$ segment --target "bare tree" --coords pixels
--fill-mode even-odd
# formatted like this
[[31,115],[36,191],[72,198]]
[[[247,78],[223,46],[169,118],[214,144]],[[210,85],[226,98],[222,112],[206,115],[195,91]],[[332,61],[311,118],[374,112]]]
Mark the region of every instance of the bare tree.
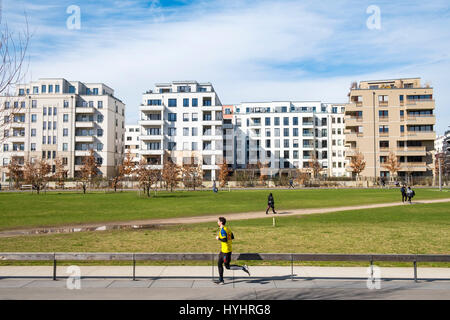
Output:
[[365,169],[366,163],[366,162],[362,153],[358,151],[351,158],[350,164],[349,165],[352,169],[352,170],[357,176],[358,179],[359,177],[361,172]]
[[296,176],[295,181],[300,185],[306,185],[306,184],[310,179],[311,178],[311,174],[308,169],[304,169],[300,168],[296,170]]
[[14,186],[17,190],[20,186],[20,182],[23,178],[23,168],[19,163],[16,158],[12,158],[7,167],[8,171],[6,174],[10,182],[14,181]]
[[86,192],[87,184],[92,184],[92,180],[97,174],[98,165],[96,160],[95,158],[94,151],[91,149],[88,156],[86,156],[83,160],[83,164],[81,168],[81,182],[84,195]]
[[142,188],[145,194],[149,197],[150,197],[150,191],[153,185],[154,186],[156,191],[157,183],[160,179],[161,171],[159,170],[154,169],[150,169],[148,165],[145,160],[146,159],[141,159],[141,160],[136,168],[134,172],[136,173],[140,188]]
[[163,167],[162,172],[162,179],[165,183],[167,189],[171,188],[170,189],[171,193],[172,192],[174,188],[178,185],[180,177],[180,167],[169,158],[171,157],[166,156],[165,158]]
[[67,177],[68,169],[67,171],[61,159],[60,158],[56,158],[54,162],[55,162],[55,172],[54,176],[53,176],[56,181],[56,186],[62,189],[64,189],[65,183],[65,181]]
[[26,183],[31,184],[36,191],[38,195],[41,190],[45,187],[48,181],[50,172],[51,171],[51,167],[46,161],[42,159],[34,162],[30,161],[27,161],[24,166],[24,179]]
[[392,152],[390,152],[387,161],[382,165],[390,172],[391,180],[397,175],[397,174],[400,169],[401,165],[397,158],[397,156]]
[[266,182],[268,178],[268,165],[267,163],[263,163],[259,161],[257,162],[257,166],[259,170],[259,181],[261,185],[266,185]]
[[229,178],[229,174],[230,170],[229,171],[228,165],[224,160],[223,162],[220,166],[219,173],[218,179],[219,177],[220,187],[224,188],[223,187],[227,184]]
[[203,177],[203,172],[200,165],[197,163],[195,163],[195,159],[193,155],[188,159],[191,160],[187,163],[183,161],[183,165],[181,169],[181,175],[184,186],[188,188],[193,188],[194,192],[196,188],[196,187],[200,187],[202,185]]
[[5,130],[9,130],[14,113],[17,113],[19,108],[23,108],[21,104],[16,106],[16,108],[10,105],[10,99],[17,85],[23,81],[27,70],[25,65],[26,61],[26,57],[30,39],[30,35],[28,27],[28,21],[25,15],[25,29],[21,32],[15,33],[10,30],[6,21],[2,22],[0,17],[0,58],[1,62],[0,69],[0,96],[4,96],[4,98],[0,100],[4,103],[0,107],[0,143],[8,137],[4,135]]
[[312,158],[308,163],[309,163],[309,167],[312,172],[314,178],[318,178],[319,174],[323,171],[323,168],[316,155],[314,151]]

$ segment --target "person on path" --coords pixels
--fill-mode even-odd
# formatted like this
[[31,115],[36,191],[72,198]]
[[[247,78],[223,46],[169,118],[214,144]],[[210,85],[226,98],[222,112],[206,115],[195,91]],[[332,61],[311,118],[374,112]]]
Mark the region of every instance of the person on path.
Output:
[[266,210],[266,215],[267,215],[270,208],[271,208],[274,214],[276,214],[276,212],[274,208],[274,199],[272,193],[270,193],[268,197],[268,206]]
[[411,205],[411,201],[414,196],[415,196],[415,192],[412,190],[410,186],[408,186],[406,193],[406,194],[408,198],[408,201]]
[[403,202],[407,201],[406,190],[405,185],[403,185],[400,190],[402,195],[402,202],[405,203]]
[[290,188],[294,189],[293,181],[292,177],[289,181],[289,190]]
[[219,234],[215,239],[221,242],[221,250],[219,254],[218,265],[219,276],[219,280],[218,284],[224,285],[223,271],[224,272],[223,264],[227,270],[241,270],[245,272],[250,276],[250,273],[247,265],[242,266],[236,265],[230,265],[232,252],[232,240],[234,239],[234,235],[230,228],[226,226],[226,218],[222,217],[219,217],[217,222],[220,228]]
[[218,192],[218,190],[216,186],[216,182],[214,180],[213,182],[213,192],[216,193]]

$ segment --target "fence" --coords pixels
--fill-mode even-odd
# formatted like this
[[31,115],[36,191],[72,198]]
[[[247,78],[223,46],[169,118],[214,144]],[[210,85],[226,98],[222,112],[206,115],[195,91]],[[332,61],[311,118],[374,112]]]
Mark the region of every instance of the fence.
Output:
[[[215,258],[217,254],[213,253],[0,253],[0,261],[53,261],[53,280],[56,280],[57,261],[132,261],[132,279],[136,281],[136,262],[141,261],[211,261],[212,271],[212,278],[214,278]],[[397,254],[313,254],[291,253],[237,253],[232,255],[232,260],[263,261],[290,261],[291,265],[291,280],[294,280],[293,268],[294,262],[305,261],[346,261],[369,262],[372,267],[374,261],[383,262],[409,262],[413,263],[414,273],[414,279],[417,283],[417,262],[450,262],[450,255],[429,255]]]

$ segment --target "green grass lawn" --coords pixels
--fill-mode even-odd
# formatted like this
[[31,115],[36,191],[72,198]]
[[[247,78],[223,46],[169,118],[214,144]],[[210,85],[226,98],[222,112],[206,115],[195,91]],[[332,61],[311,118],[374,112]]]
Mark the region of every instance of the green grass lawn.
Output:
[[[272,192],[274,196],[277,210],[303,208],[334,207],[364,204],[369,204],[400,201],[400,193],[398,189],[330,189],[316,190],[243,190],[223,191],[215,194],[210,191],[198,191],[194,192],[180,191],[172,193],[168,192],[158,192],[156,197],[139,196],[137,192],[99,193],[89,193],[85,195],[81,193],[63,192],[50,192],[39,195],[27,193],[0,193],[0,230],[28,227],[53,226],[85,223],[147,219],[232,213],[254,211],[263,211],[266,207],[268,193]],[[435,189],[417,189],[415,200],[429,199],[450,198],[450,192],[440,192]]]
[[[277,216],[277,227],[272,227],[272,217],[249,220],[234,221],[229,223],[236,237],[233,243],[233,252],[310,253],[345,253],[440,254],[450,254],[450,204],[445,203],[427,204],[406,205],[398,207],[372,209],[288,217]],[[218,229],[215,223],[198,224],[168,227],[150,230],[89,232],[53,235],[26,236],[0,239],[0,252],[19,252],[23,251],[40,252],[218,252],[220,245],[215,239]],[[361,265],[357,263],[326,262],[318,265]],[[433,264],[437,266],[443,266],[443,264]]]

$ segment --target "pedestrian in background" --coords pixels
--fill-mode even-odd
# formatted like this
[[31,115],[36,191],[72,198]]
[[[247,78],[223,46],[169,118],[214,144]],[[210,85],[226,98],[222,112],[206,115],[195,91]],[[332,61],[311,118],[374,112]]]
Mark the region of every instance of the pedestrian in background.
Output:
[[267,215],[270,208],[271,208],[274,214],[276,214],[276,212],[274,208],[274,199],[272,193],[270,193],[268,197],[268,206],[266,210],[266,215]]
[[406,190],[405,185],[403,185],[400,190],[402,195],[402,202],[405,203],[403,202],[407,201]]

